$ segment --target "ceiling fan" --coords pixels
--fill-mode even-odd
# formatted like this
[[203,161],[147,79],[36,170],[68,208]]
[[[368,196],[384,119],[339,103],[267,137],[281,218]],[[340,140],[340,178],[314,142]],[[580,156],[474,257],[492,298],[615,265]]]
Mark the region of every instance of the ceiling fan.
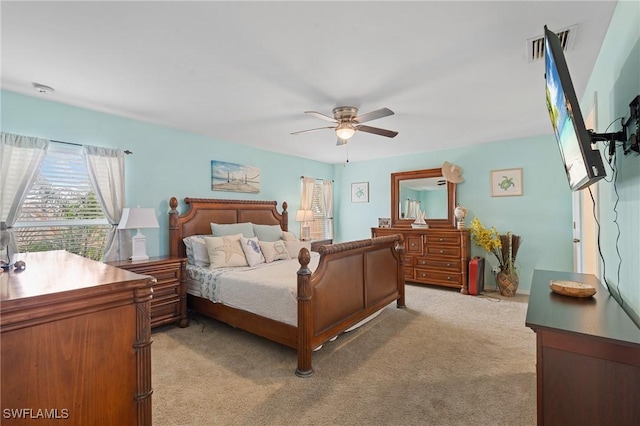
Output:
[[358,109],[350,106],[341,106],[333,109],[333,117],[314,111],[305,111],[305,113],[329,122],[335,123],[337,126],[329,126],[299,131],[291,133],[292,135],[299,134],[322,129],[334,129],[338,138],[337,145],[343,145],[358,131],[370,133],[392,138],[396,136],[398,132],[370,126],[364,125],[362,123],[389,116],[395,113],[387,108],[383,108],[358,116]]

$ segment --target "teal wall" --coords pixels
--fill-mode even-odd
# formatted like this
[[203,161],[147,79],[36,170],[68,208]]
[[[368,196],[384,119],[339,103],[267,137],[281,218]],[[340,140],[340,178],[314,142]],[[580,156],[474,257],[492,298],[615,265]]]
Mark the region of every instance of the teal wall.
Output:
[[[301,175],[331,179],[333,175],[332,165],[290,156],[277,154],[186,132],[65,105],[58,103],[2,91],[1,104],[2,131],[54,140],[131,150],[134,154],[126,156],[126,206],[154,207],[157,212],[160,230],[143,230],[147,238],[149,256],[168,254],[168,200],[173,196],[181,200],[187,197],[272,200],[278,201],[280,210],[282,201],[288,201],[290,231],[299,234],[299,225],[295,220],[295,212],[300,207]],[[261,170],[261,189],[259,194],[250,194],[216,191],[211,190],[210,163],[213,159],[255,166]],[[181,201],[180,212],[186,210]]]
[[[617,147],[614,166],[618,169],[616,184],[610,181],[613,175],[608,169],[607,182],[600,181],[598,185],[601,245],[604,262],[603,270],[607,282],[621,294],[625,304],[636,318],[640,321],[640,157],[634,153],[624,156],[621,147]],[[621,127],[619,117],[629,118],[629,104],[634,97],[640,94],[640,1],[619,1],[585,93],[581,108],[585,112],[591,105],[596,93],[597,126],[596,131],[601,133],[619,131]],[[607,129],[611,122],[616,122]]]
[[[337,224],[337,234],[341,240],[368,238],[371,229],[365,226],[376,226],[378,217],[389,217],[391,208],[390,191],[390,174],[394,172],[441,167],[446,160],[463,168],[465,181],[457,186],[457,202],[469,209],[466,224],[477,216],[485,226],[493,226],[503,233],[510,231],[522,237],[523,241],[516,263],[520,269],[520,291],[529,292],[533,269],[573,270],[571,195],[554,137],[550,135],[545,137],[531,138],[477,145],[466,148],[435,151],[360,163],[356,162],[335,166],[338,197],[336,215],[341,219]],[[511,197],[492,197],[490,190],[490,170],[523,168],[523,195]],[[350,203],[350,182],[370,181],[370,203]],[[472,256],[483,256],[488,262],[496,264],[495,258],[472,244]],[[485,286],[492,289],[496,284],[488,265],[485,276]],[[543,91],[540,100],[541,108],[545,108]]]

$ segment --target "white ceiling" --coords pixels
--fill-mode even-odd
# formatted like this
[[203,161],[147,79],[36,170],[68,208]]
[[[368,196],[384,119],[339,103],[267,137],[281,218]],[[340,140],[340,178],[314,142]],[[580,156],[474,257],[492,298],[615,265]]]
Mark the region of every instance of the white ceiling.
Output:
[[[277,2],[211,1],[189,2],[15,2],[1,1],[2,89],[179,129],[268,150],[336,164],[348,160],[359,161],[523,137],[552,134],[545,103],[543,60],[531,63],[527,59],[527,40],[542,35],[544,25],[556,31],[578,24],[574,47],[566,56],[578,96],[582,96],[615,7],[615,1],[471,1]],[[386,106],[396,114],[366,124],[400,132],[394,139],[358,132],[346,146],[336,146],[336,135],[329,129],[292,136],[292,132],[331,124],[302,113],[309,109],[329,115],[334,107],[351,104],[364,113]],[[33,81],[56,88],[53,94],[40,95],[30,86]]]

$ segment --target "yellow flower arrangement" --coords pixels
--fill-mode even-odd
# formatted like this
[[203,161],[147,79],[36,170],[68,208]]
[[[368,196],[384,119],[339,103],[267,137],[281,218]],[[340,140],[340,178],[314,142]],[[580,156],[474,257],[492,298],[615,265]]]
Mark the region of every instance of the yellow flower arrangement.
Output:
[[492,253],[498,261],[500,270],[510,275],[515,275],[516,272],[515,259],[522,240],[521,236],[513,235],[510,231],[506,234],[500,234],[494,227],[488,228],[484,227],[477,217],[472,220],[470,227],[471,236],[475,244],[487,252]]

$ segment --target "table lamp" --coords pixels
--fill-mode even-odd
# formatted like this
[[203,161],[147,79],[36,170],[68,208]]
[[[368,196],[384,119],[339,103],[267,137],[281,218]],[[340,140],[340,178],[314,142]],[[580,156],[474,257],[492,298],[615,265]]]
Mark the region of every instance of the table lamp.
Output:
[[146,237],[139,231],[144,228],[160,228],[153,208],[137,208],[124,208],[118,229],[137,229],[136,233],[132,238],[132,255],[130,259],[133,261],[142,260],[146,260],[149,258],[146,252]]
[[296,216],[295,221],[302,222],[301,231],[301,236],[300,240],[305,241],[310,240],[310,227],[308,222],[314,220],[313,210],[299,210],[296,212]]

